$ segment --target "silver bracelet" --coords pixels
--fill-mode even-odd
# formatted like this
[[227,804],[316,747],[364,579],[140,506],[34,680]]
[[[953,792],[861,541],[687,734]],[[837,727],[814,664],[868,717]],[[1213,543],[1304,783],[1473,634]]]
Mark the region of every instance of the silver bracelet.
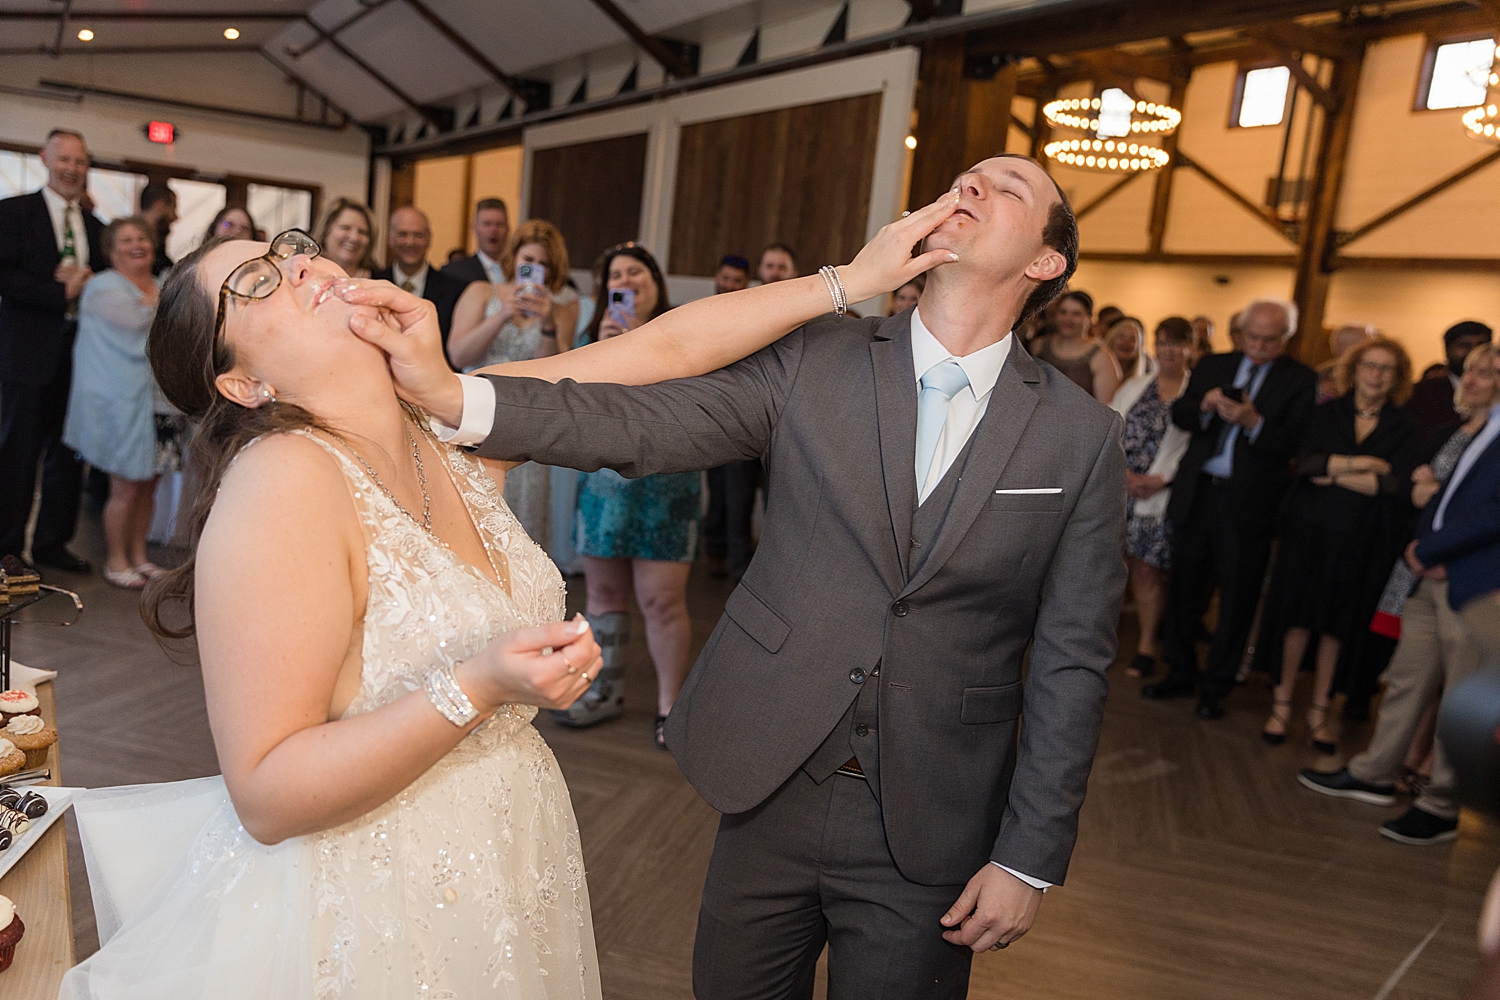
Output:
[[834,304],[835,314],[841,317],[846,315],[848,311],[848,303],[846,291],[835,267],[830,265],[825,265],[819,269],[819,274],[824,280]]
[[478,717],[479,713],[463,691],[456,678],[456,664],[448,664],[437,668],[424,675],[422,683],[423,690],[434,707],[454,726],[462,728]]

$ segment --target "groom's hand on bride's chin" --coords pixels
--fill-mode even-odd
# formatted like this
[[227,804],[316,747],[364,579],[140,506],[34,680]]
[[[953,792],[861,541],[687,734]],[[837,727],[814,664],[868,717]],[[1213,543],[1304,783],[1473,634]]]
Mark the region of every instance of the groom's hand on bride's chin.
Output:
[[1030,931],[1044,893],[994,864],[986,864],[969,882],[957,901],[941,919],[944,939],[953,944],[969,947],[976,953],[1010,945]]
[[385,352],[398,395],[406,401],[427,411],[438,421],[452,427],[460,426],[463,410],[463,388],[445,357],[435,305],[386,281],[351,279],[338,283],[337,294],[351,304],[372,306],[380,310],[380,319],[372,321],[358,311],[351,313],[348,325],[354,334]]

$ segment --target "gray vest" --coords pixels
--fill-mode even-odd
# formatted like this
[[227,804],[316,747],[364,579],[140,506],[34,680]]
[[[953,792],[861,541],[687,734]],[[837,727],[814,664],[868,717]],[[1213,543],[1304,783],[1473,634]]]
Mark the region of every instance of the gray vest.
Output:
[[[864,679],[844,715],[801,768],[815,781],[820,784],[852,758],[857,760],[875,795],[879,798],[878,710],[880,666],[878,662]],[[917,509],[913,518],[908,561],[912,578],[918,574],[955,496],[976,435],[972,435],[931,494]],[[863,676],[864,670],[856,665],[851,672],[851,679],[858,673]]]

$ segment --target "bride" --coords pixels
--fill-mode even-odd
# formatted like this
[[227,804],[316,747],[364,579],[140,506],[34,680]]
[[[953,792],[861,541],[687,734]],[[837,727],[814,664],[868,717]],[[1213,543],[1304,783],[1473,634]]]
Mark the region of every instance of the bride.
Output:
[[[434,307],[387,284],[349,279],[307,235],[293,230],[267,243],[212,241],[177,265],[163,290],[147,351],[161,389],[177,407],[197,420],[196,557],[152,587],[144,614],[159,637],[196,637],[222,782],[211,818],[100,951],[67,974],[63,998],[402,998],[415,997],[598,998],[600,987],[578,831],[564,782],[550,750],[530,723],[539,706],[563,708],[583,694],[601,661],[585,621],[565,622],[562,577],[504,504],[501,488],[476,460],[445,444],[423,413],[400,402],[381,339],[407,335],[442,351]],[[831,307],[824,281],[814,276],[695,301],[618,338],[559,356],[502,366],[502,374],[638,384],[705,373],[749,355]],[[911,257],[911,248],[953,210],[947,198],[884,228],[840,274],[853,301],[889,291],[950,256],[942,251]]]

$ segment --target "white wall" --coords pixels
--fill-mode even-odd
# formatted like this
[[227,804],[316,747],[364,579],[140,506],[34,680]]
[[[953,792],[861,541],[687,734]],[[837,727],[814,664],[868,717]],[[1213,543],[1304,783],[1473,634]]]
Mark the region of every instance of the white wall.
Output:
[[[325,201],[343,195],[363,201],[367,197],[368,139],[357,127],[335,131],[185,110],[149,103],[90,96],[77,103],[0,93],[0,141],[40,146],[51,128],[68,128],[83,134],[95,158],[168,164],[212,174],[228,173],[321,186]],[[178,126],[181,138],[170,146],[148,143],[142,128],[150,120],[168,120]]]
[[[907,152],[904,145],[914,93],[918,62],[917,49],[903,48],[688,94],[666,100],[528,128],[524,134],[525,157],[521,217],[528,217],[534,150],[646,132],[648,141],[639,238],[662,262],[670,259],[670,239],[680,130],[684,125],[872,93],[883,94],[876,148],[870,209],[866,222],[867,239],[898,216],[905,199]],[[699,297],[713,290],[711,280],[668,275],[673,302]],[[883,298],[852,305],[865,314],[883,308]]]

